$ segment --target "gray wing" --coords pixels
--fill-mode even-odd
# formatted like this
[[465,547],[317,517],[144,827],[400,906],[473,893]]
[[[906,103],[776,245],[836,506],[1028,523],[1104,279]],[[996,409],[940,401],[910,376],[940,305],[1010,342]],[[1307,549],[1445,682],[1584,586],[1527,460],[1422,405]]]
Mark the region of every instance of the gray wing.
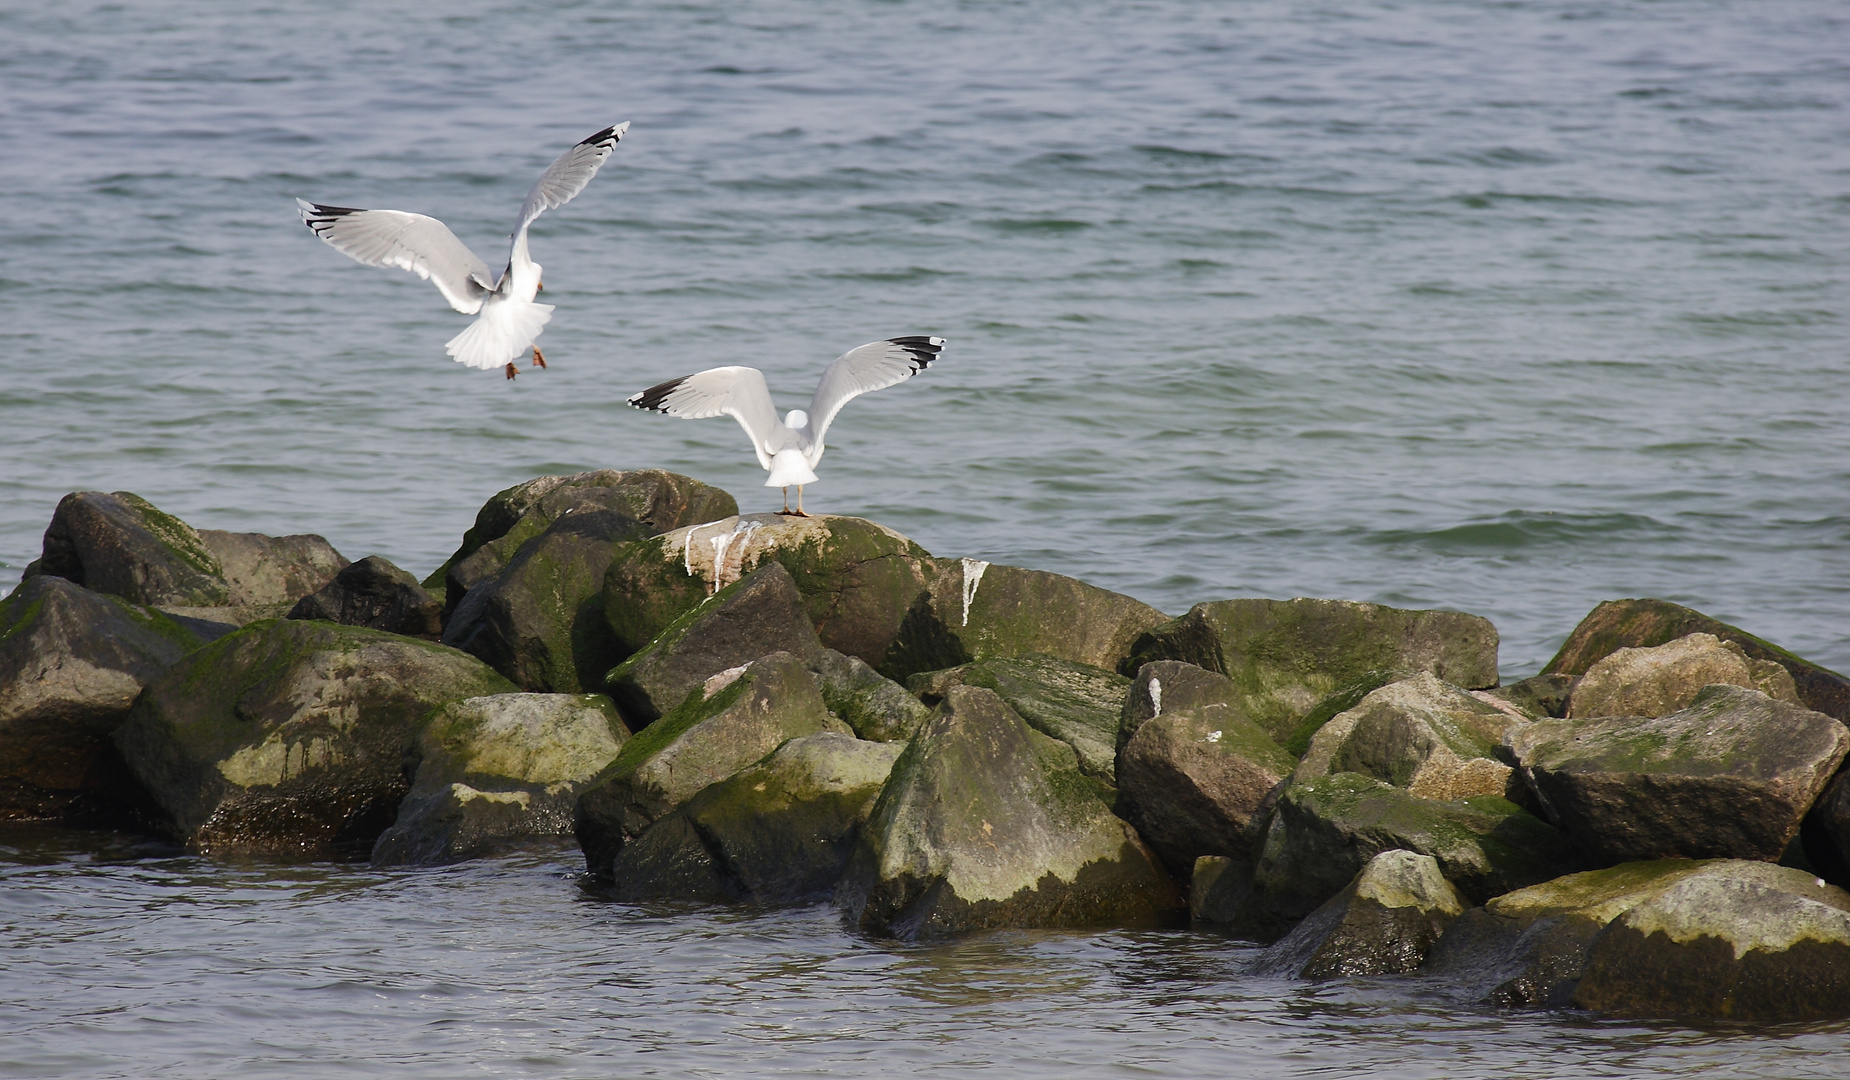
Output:
[[401,268],[433,282],[455,310],[467,314],[476,314],[496,283],[487,265],[469,249],[439,220],[424,215],[392,210],[369,210],[317,204],[297,199],[304,224],[329,245],[365,265]]
[[946,341],[940,337],[909,336],[869,343],[849,351],[831,363],[822,376],[811,402],[809,417],[811,437],[815,445],[821,446],[825,431],[844,405],[857,396],[894,385],[925,369],[941,352]]
[[544,211],[561,206],[581,192],[612,152],[629,127],[627,121],[601,130],[570,148],[550,165],[527,195],[514,231],[517,235]]
[[702,418],[726,415],[734,417],[749,436],[762,467],[769,469],[771,464],[768,442],[780,427],[775,408],[762,372],[752,367],[729,366],[711,369],[661,383],[627,399],[630,406],[683,418]]

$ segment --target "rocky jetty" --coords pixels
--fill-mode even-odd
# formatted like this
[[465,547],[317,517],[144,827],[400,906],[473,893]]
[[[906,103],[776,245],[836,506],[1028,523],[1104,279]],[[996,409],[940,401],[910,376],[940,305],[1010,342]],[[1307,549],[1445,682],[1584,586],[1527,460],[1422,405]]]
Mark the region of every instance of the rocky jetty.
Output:
[[739,514],[731,495],[674,473],[639,469],[541,477],[491,497],[450,559],[422,582],[378,556],[350,564],[320,538],[197,530],[128,493],[77,492],[59,503],[27,579],[0,603],[0,817],[157,831],[202,855],[436,865],[575,835],[596,893],[624,903],[833,904],[849,927],[871,935],[927,939],[997,928],[1182,925],[1268,943],[1249,973],[1281,979],[1412,978],[1470,1002],[1689,1020],[1801,1020],[1850,1016],[1850,681],[1734,627],[1662,600],[1610,601],[1586,617],[1544,672],[1499,686],[1496,629],[1479,616],[1333,600],[1213,599],[1174,619],[1133,599],[1043,571],[935,556],[894,530],[858,518]]

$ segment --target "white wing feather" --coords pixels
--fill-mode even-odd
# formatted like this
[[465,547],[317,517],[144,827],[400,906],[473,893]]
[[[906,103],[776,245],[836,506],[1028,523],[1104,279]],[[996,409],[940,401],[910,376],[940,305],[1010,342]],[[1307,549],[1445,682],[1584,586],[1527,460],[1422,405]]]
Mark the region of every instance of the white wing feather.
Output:
[[626,399],[634,407],[689,419],[729,415],[736,419],[751,439],[755,453],[763,468],[772,468],[768,442],[781,426],[762,372],[752,367],[726,366],[707,370],[659,384]]
[[627,121],[601,130],[571,147],[549,166],[527,195],[514,231],[517,235],[544,211],[564,205],[583,190],[615,148],[630,126]]
[[910,336],[873,342],[851,350],[832,362],[825,371],[813,396],[809,412],[809,428],[812,445],[811,453],[819,456],[825,431],[844,405],[857,396],[894,385],[925,369],[940,354],[945,340],[937,337]]
[[475,315],[496,283],[487,266],[439,220],[424,215],[392,210],[367,210],[317,204],[297,199],[304,223],[329,245],[365,265],[401,268],[433,282],[456,311]]

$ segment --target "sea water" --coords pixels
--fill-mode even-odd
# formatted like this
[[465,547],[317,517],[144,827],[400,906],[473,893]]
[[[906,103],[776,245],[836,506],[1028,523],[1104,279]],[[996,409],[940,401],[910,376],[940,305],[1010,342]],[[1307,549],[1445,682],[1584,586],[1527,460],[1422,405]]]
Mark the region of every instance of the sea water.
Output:
[[[1850,304],[1850,12],[1835,2],[830,2],[532,4],[460,1],[313,4],[68,3],[0,6],[0,309],[9,354],[0,388],[0,590],[17,582],[60,495],[77,489],[132,490],[198,527],[326,535],[349,559],[379,553],[422,576],[443,560],[491,493],[541,473],[664,466],[727,488],[749,512],[780,506],[735,424],[635,413],[623,399],[661,380],[726,363],[763,368],[781,409],[803,407],[823,364],[857,343],[909,333],[949,339],[929,371],[844,409],[805,505],[882,521],[938,555],[1049,569],[1134,595],[1172,613],[1224,596],[1324,596],[1477,612],[1499,626],[1505,677],[1533,674],[1600,599],[1655,595],[1699,608],[1837,669],[1850,671]],[[1242,945],[1185,933],[992,935],[953,945],[904,946],[847,935],[824,908],[772,913],[614,907],[582,892],[570,850],[422,872],[210,864],[89,834],[9,830],[0,863],[0,1075],[1326,1075],[1838,1075],[1847,1028],[1704,1032],[1467,1008],[1415,980],[1305,986],[1245,981]],[[634,127],[590,187],[532,229],[555,318],[540,340],[551,366],[508,381],[450,363],[442,344],[467,324],[425,281],[349,262],[301,227],[292,199],[432,213],[498,269],[519,200],[549,160],[574,141],[625,118]]]

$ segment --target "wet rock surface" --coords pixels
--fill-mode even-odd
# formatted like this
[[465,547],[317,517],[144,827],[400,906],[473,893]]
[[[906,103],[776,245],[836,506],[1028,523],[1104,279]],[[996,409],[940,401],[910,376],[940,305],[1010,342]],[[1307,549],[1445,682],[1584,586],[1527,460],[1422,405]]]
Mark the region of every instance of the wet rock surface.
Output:
[[1364,774],[1403,788],[1416,797],[1446,801],[1478,795],[1510,796],[1515,771],[1499,757],[1505,733],[1518,722],[1504,711],[1427,672],[1372,691],[1353,708],[1334,717],[1317,732],[1293,776],[1300,781],[1341,772]]
[[285,616],[294,619],[316,619],[383,630],[406,636],[436,639],[441,634],[441,602],[424,589],[411,574],[379,556],[368,556],[341,569],[325,586],[298,601]]
[[904,938],[934,937],[991,927],[1050,927],[1147,922],[1180,916],[1182,899],[1130,827],[1112,814],[1079,770],[1071,748],[1034,731],[990,690],[959,685],[950,689],[939,711],[901,755],[872,812],[837,898],[849,923],[867,932]]
[[1253,870],[1250,862],[1223,856],[1204,855],[1197,859],[1189,879],[1188,905],[1191,923],[1198,926],[1223,927],[1233,924],[1238,920],[1240,907],[1245,903],[1251,890]]
[[1778,859],[1798,833],[1802,819],[1850,750],[1850,730],[1831,718],[1745,688],[1718,684],[1702,689],[1688,708],[1667,716],[1542,721],[1511,733],[1510,747],[1549,819],[1574,836],[1592,855],[1607,862],[1676,857]]
[[1369,860],[1353,881],[1263,952],[1247,973],[1315,980],[1409,972],[1419,967],[1446,927],[1466,909],[1462,900],[1433,857],[1396,849],[1379,853]]
[[520,693],[475,697],[444,706],[432,716],[419,737],[417,771],[410,790],[399,807],[394,823],[378,837],[370,852],[373,865],[441,865],[492,853],[535,837],[571,835],[576,798],[585,785],[614,760],[629,735],[611,702],[601,695],[563,695]]

